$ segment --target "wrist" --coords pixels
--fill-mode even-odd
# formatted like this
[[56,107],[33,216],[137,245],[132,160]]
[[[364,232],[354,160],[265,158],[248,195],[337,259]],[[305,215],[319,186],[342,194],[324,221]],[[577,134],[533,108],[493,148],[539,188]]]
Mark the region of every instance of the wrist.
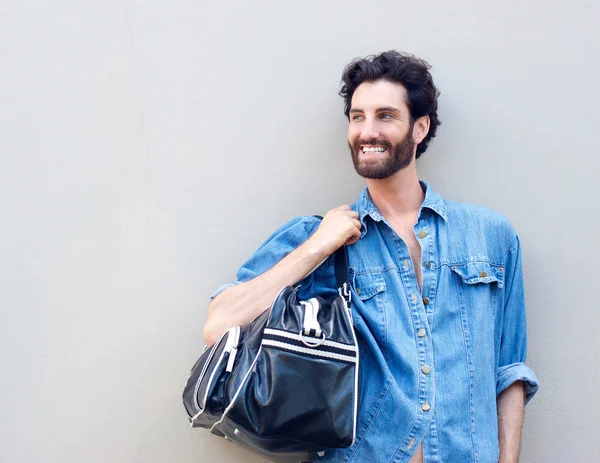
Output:
[[313,235],[304,244],[304,249],[307,257],[318,262],[330,256],[336,250],[330,248],[332,247],[326,245]]

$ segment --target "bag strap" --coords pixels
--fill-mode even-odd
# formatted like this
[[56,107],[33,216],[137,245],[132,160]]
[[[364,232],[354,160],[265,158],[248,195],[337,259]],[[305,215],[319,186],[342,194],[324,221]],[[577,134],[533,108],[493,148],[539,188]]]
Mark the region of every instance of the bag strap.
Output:
[[349,281],[348,262],[347,255],[346,246],[341,246],[335,253],[334,262],[336,281],[340,289],[345,283],[346,285]]

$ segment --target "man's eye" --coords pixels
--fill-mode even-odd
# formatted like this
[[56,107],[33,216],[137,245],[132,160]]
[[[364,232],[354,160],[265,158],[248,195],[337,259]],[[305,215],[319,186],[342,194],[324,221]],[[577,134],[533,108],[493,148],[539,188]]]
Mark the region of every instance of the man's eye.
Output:
[[362,119],[362,116],[358,115],[353,115],[351,119],[351,120],[355,121],[359,121],[358,120]]
[[393,115],[389,113],[383,113],[381,116],[382,119],[389,119],[393,117]]

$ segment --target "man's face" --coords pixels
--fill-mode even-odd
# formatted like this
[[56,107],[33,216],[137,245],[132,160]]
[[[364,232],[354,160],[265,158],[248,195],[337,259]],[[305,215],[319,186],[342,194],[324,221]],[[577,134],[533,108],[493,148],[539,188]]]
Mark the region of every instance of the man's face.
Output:
[[370,179],[384,179],[407,167],[414,158],[415,150],[415,143],[413,139],[413,128],[414,124],[410,119],[410,112],[406,103],[406,91],[402,85],[381,80],[374,82],[366,82],[358,86],[352,97],[348,133],[348,141],[355,169],[360,176]]

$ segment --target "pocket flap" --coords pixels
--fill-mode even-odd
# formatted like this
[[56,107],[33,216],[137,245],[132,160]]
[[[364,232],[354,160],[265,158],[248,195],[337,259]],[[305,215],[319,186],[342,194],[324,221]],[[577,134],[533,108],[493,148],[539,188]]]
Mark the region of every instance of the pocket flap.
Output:
[[495,282],[497,283],[499,288],[504,287],[504,267],[486,262],[469,262],[464,264],[451,266],[452,270],[461,277],[462,280],[467,284],[473,284],[482,283],[489,284]]
[[370,273],[368,274],[357,274],[354,278],[354,285],[356,293],[360,299],[365,300],[370,298],[381,292],[386,291],[386,283],[381,273]]

